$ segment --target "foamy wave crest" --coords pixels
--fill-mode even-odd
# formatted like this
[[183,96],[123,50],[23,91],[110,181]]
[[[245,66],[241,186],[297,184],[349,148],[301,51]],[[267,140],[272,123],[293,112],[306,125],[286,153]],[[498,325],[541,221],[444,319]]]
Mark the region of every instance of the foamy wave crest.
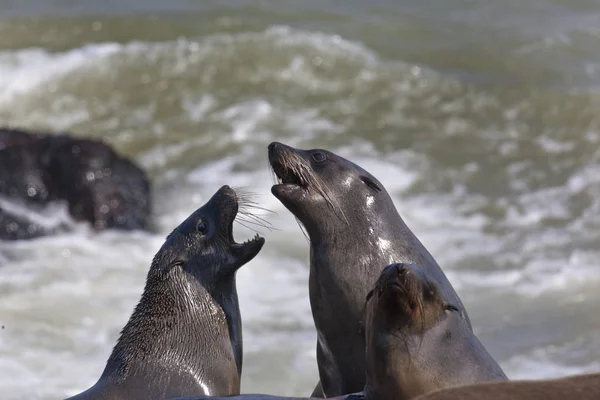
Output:
[[[94,121],[92,127],[120,140],[115,131],[127,129],[149,131],[168,145],[171,139],[163,122],[157,123],[154,118],[157,113],[180,114],[186,130],[206,126],[209,135],[223,134],[217,122],[231,122],[233,130],[226,140],[237,143],[265,139],[265,133],[281,133],[292,138],[301,136],[306,140],[316,136],[314,130],[304,125],[308,120],[313,122],[312,128],[331,133],[345,132],[344,122],[372,101],[373,88],[387,85],[392,76],[394,81],[423,79],[424,72],[398,62],[390,63],[380,60],[374,52],[359,43],[344,39],[336,35],[298,30],[283,26],[273,26],[263,31],[213,35],[162,42],[97,43],[64,52],[52,52],[42,49],[30,49],[0,52],[0,115],[12,125],[39,124],[57,129],[65,129]],[[322,105],[326,108],[308,108],[299,104],[307,96],[343,96],[344,100]],[[264,91],[266,85],[272,90],[290,94],[286,102],[274,104]],[[175,102],[164,94],[167,89],[179,92]],[[239,102],[235,105],[221,93],[228,93]],[[258,95],[247,100],[249,90]],[[323,117],[323,112],[333,115],[335,119]]]
[[554,360],[542,349],[536,349],[531,354],[525,355],[518,355],[513,357],[502,365],[507,371],[511,371],[510,376],[511,379],[547,379],[558,378],[572,375],[596,372],[600,371],[600,362],[592,362],[586,365],[569,365],[558,363]]
[[89,44],[81,48],[59,53],[51,53],[43,49],[36,48],[13,51],[0,51],[0,106],[13,100],[15,96],[27,93],[46,85],[45,89],[51,91],[57,90],[52,84],[55,79],[64,77],[73,71],[97,62],[122,50],[122,46],[116,43]]

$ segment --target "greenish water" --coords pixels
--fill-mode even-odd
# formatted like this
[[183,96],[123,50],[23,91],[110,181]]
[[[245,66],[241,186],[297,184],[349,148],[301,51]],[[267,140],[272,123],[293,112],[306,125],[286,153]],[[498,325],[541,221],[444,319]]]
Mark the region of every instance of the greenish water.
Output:
[[[117,336],[139,298],[151,258],[166,234],[223,184],[251,187],[263,204],[279,213],[269,219],[281,232],[262,231],[268,241],[260,255],[238,273],[245,346],[243,392],[307,395],[316,381],[315,334],[307,296],[308,246],[293,218],[269,193],[271,182],[265,148],[272,139],[301,147],[324,147],[347,156],[377,176],[393,195],[400,213],[444,269],[467,306],[478,335],[512,378],[550,377],[600,369],[600,321],[597,317],[600,250],[600,111],[600,6],[590,1],[513,1],[478,3],[470,1],[218,1],[129,2],[0,1],[0,123],[103,138],[146,168],[154,181],[156,234],[92,233],[83,226],[76,233],[24,243],[0,243],[0,357],[0,390],[6,398],[58,398],[83,390],[98,378]],[[252,232],[237,226],[236,238],[250,237]]]

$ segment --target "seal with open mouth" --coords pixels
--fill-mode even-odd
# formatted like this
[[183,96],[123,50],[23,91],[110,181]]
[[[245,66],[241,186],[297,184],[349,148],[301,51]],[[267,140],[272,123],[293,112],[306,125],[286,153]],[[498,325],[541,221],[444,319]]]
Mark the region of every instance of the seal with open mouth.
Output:
[[153,259],[141,299],[123,330],[99,380],[94,386],[71,399],[113,399],[148,400],[200,394],[225,396],[239,394],[242,365],[242,327],[235,279],[236,271],[256,256],[264,245],[265,239],[258,236],[244,243],[236,243],[232,237],[233,224],[239,209],[237,192],[227,186],[222,186],[207,203],[192,214],[171,233]]
[[397,262],[413,263],[421,266],[439,286],[446,299],[457,307],[461,316],[470,328],[470,321],[461,301],[436,261],[403,221],[387,191],[377,179],[361,167],[329,151],[320,149],[304,150],[273,142],[268,147],[269,161],[278,179],[278,183],[272,187],[272,192],[306,229],[310,240],[310,269],[309,288],[312,313],[318,336],[317,353],[320,381],[312,395],[331,397],[361,391],[365,383],[364,337],[359,333],[359,318],[366,294],[373,286],[384,266]]

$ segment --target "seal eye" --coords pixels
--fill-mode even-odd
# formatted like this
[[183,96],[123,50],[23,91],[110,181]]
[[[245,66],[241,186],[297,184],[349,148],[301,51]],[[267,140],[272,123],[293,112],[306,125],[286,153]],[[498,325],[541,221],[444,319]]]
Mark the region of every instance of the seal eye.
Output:
[[327,159],[326,155],[322,152],[318,151],[311,153],[312,157],[315,160],[313,161],[320,162],[324,161]]
[[207,229],[207,225],[203,220],[199,220],[197,224],[197,231],[202,234],[205,234]]
[[455,306],[451,304],[447,304],[443,307],[447,310],[450,311],[460,312],[460,310]]

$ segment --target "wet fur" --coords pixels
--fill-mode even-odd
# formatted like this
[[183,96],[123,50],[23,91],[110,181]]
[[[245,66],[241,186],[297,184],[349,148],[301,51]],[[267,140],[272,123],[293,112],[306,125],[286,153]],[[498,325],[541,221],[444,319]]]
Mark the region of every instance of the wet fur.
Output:
[[[123,329],[98,383],[72,400],[97,399],[160,399],[189,395],[239,395],[243,353],[241,321],[235,279],[236,270],[253,258],[264,244],[263,239],[233,253],[229,240],[231,225],[238,207],[222,188],[204,205],[183,222],[170,234],[154,258],[147,276],[144,292],[129,321]],[[204,238],[196,229],[201,220],[209,225],[210,233]]]
[[[318,335],[317,356],[321,381],[313,393],[314,397],[321,394],[320,385],[327,398],[360,391],[365,383],[364,337],[360,332],[360,316],[366,295],[376,282],[384,266],[394,262],[403,262],[421,265],[438,284],[445,297],[457,306],[470,329],[469,318],[457,294],[432,256],[406,225],[398,213],[388,193],[378,180],[359,166],[331,152],[321,149],[307,150],[295,149],[280,143],[272,143],[269,147],[269,161],[278,176],[299,180],[304,190],[277,185],[271,191],[303,225],[310,239],[310,269],[309,286],[311,306]],[[312,157],[316,151],[327,156],[324,162],[317,162]]]
[[364,391],[367,399],[382,399],[407,400],[438,389],[459,385],[496,380],[507,380],[506,375],[462,319],[453,304],[446,302],[438,286],[420,266],[405,264],[392,264],[384,269],[372,293],[368,297],[365,313],[366,341],[367,382]]
[[563,400],[567,399],[580,400],[595,400],[600,399],[600,373],[576,375],[556,379],[502,382],[494,382],[450,388],[419,396],[414,400],[542,400]]
[[[473,333],[469,330],[445,329],[452,326],[443,323],[452,315],[459,326],[466,328],[466,322],[458,316],[454,305],[446,303],[439,288],[422,269],[415,265],[393,264],[383,270],[375,286],[366,297],[363,319],[367,340],[366,345],[367,365],[366,369],[367,383],[363,392],[334,398],[350,400],[405,400],[437,388],[464,383],[505,378],[500,369],[496,370],[488,361],[485,350],[474,357],[460,358],[463,353],[469,354],[458,345],[459,352],[453,352],[451,348],[455,344],[465,343],[470,346]],[[247,394],[228,398],[232,400],[308,400],[305,398],[296,398],[259,394]],[[439,355],[449,352],[456,360],[451,363]],[[176,400],[201,400],[209,397],[184,397]],[[472,372],[463,375],[464,370]],[[403,269],[406,274],[398,274]],[[438,360],[443,364],[441,369]]]

